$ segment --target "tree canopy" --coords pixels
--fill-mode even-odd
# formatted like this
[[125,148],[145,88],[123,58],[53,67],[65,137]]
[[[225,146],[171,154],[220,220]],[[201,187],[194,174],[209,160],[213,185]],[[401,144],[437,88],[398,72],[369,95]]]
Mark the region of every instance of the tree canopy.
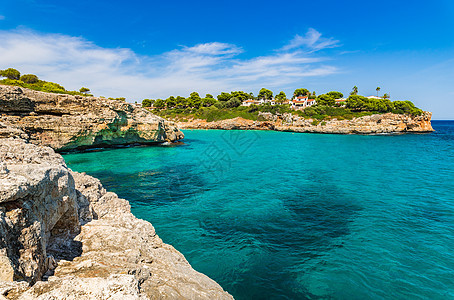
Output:
[[18,70],[11,68],[7,68],[9,69],[1,70],[0,71],[0,76],[5,77],[12,80],[19,80],[20,78],[20,72]]
[[265,88],[262,88],[259,92],[258,96],[256,97],[259,99],[271,100],[273,97],[273,93],[272,91]]
[[79,91],[82,93],[86,94],[91,90],[85,87],[82,87],[82,89],[81,87]]
[[25,74],[20,77],[20,80],[26,83],[33,84],[33,83],[37,83],[39,80],[37,76],[32,74]]
[[343,94],[337,91],[332,91],[325,94],[328,95],[334,98],[334,99],[338,99],[343,98]]
[[285,101],[287,98],[286,94],[282,91],[280,91],[280,93],[275,96],[275,99],[279,102],[281,103]]
[[194,108],[200,108],[200,107],[202,104],[202,100],[198,93],[196,92],[192,92],[187,100],[187,105]]
[[225,104],[225,107],[229,108],[233,108],[237,107],[241,105],[242,101],[236,97],[232,97],[232,98],[228,100]]
[[316,100],[317,105],[320,105],[333,106],[336,104],[335,99],[335,98],[330,95],[326,94],[322,94],[317,97]]
[[310,93],[308,89],[303,88],[299,88],[294,91],[294,96],[299,97],[299,96],[303,96],[310,95]]
[[235,97],[242,101],[248,100],[250,98],[250,94],[247,93],[243,91],[232,91],[230,94],[233,96],[231,97]]
[[142,107],[151,107],[155,101],[156,100],[148,99],[143,99],[142,102]]
[[227,101],[234,96],[231,95],[231,94],[224,92],[220,92],[222,93],[218,95],[217,98],[220,101]]

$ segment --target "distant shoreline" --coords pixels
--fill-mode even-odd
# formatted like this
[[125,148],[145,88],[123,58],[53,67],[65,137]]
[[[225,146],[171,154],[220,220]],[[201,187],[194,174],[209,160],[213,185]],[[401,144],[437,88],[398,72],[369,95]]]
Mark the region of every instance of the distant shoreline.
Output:
[[209,122],[205,120],[199,119],[190,120],[186,122],[175,122],[180,129],[208,129],[231,130],[265,130],[291,132],[306,133],[337,134],[388,134],[411,133],[427,133],[435,131],[431,125],[431,112],[425,112],[420,116],[415,116],[389,113],[358,117],[351,120],[337,120],[337,119],[322,121],[311,119],[306,119],[295,116],[288,116],[279,117],[272,115],[267,116],[269,120],[261,121],[250,120],[239,117],[231,119]]

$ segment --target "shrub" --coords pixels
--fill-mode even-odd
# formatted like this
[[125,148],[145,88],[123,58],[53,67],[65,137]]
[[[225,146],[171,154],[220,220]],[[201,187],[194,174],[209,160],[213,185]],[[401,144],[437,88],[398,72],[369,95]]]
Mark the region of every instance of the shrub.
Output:
[[20,77],[20,80],[26,83],[33,84],[38,82],[39,80],[37,76],[32,74],[25,74]]
[[81,87],[83,88],[80,88],[79,92],[82,93],[86,94],[91,90],[85,87]]
[[232,97],[232,98],[227,101],[226,100],[225,107],[228,108],[235,108],[241,105],[242,101],[235,97]]
[[145,99],[143,100],[142,101],[142,107],[151,107],[154,102],[154,100],[150,99]]

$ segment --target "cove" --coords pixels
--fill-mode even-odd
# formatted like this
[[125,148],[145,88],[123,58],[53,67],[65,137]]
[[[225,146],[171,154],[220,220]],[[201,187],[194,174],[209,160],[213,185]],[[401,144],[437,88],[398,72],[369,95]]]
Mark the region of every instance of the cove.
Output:
[[443,299],[454,297],[453,269],[454,263],[454,183],[454,122],[434,122],[432,124],[436,132],[429,134],[385,135],[330,135],[261,131],[185,130],[184,145],[126,148],[64,155],[67,165],[75,171],[85,172],[101,180],[106,189],[129,201],[136,216],[151,222],[162,239],[184,254],[194,268],[215,280],[237,299],[373,299],[420,298]]

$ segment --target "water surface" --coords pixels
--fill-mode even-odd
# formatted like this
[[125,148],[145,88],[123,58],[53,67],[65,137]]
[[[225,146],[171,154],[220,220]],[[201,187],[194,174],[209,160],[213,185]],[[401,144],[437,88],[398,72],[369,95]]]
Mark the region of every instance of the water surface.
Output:
[[182,252],[195,269],[210,276],[237,299],[454,299],[454,122],[433,122],[436,133],[383,136],[299,134],[267,131],[223,131],[185,130],[185,145],[173,147],[138,147],[64,155],[67,164],[76,171],[84,171],[100,179],[107,189],[130,201],[134,215],[151,222],[162,239]]

